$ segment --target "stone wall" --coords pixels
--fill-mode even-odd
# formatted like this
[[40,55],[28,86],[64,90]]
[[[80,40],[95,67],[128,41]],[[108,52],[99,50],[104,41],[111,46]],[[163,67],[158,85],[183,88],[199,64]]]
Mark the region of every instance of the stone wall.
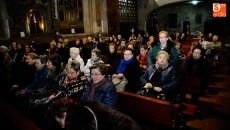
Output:
[[[229,30],[228,26],[230,25],[229,19],[230,9],[228,7],[227,9],[227,17],[225,18],[214,18],[212,15],[212,8],[213,1],[206,1],[196,5],[190,4],[192,3],[183,2],[184,0],[173,1],[164,3],[163,0],[154,1],[150,0],[142,0],[140,1],[138,0],[138,7],[137,11],[138,15],[138,23],[137,27],[139,31],[140,30],[146,31],[146,21],[148,21],[149,17],[155,16],[156,20],[157,18],[158,26],[159,30],[169,30],[174,31],[183,32],[183,23],[187,20],[190,24],[190,33],[196,32],[197,31],[206,32],[210,30],[210,29],[205,26],[207,22],[212,21],[218,21],[219,24],[217,28],[210,31],[217,32],[223,32],[222,34],[228,35],[230,32],[226,30]],[[176,22],[177,26],[172,28],[169,27],[170,22],[169,15],[172,14],[176,14],[177,16]],[[224,0],[227,5],[227,7],[230,5],[228,0],[228,2]],[[213,24],[211,28],[217,25]],[[161,1],[161,3],[158,2]]]

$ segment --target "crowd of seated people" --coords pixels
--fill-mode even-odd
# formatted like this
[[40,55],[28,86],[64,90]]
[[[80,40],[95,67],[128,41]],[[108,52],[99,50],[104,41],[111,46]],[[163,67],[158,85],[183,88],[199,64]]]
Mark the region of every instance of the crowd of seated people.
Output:
[[[204,40],[202,41],[193,41],[197,43],[192,46],[189,56],[181,49],[181,43],[186,41],[183,36],[183,40],[177,35],[173,40],[167,31],[160,31],[157,39],[153,40],[154,36],[144,37],[146,43],[140,43],[140,39],[138,40],[132,35],[130,41],[118,35],[118,39],[114,36],[107,41],[101,35],[94,38],[88,37],[86,41],[77,41],[76,44],[68,44],[63,38],[51,41],[52,48],[47,48],[46,54],[37,54],[35,49],[30,48],[30,45],[19,45],[15,47],[16,42],[12,44],[9,50],[7,47],[1,47],[1,70],[6,71],[4,68],[11,67],[12,72],[8,69],[6,73],[1,73],[0,75],[5,78],[4,74],[12,74],[8,78],[5,88],[6,92],[8,90],[12,98],[18,98],[27,102],[24,107],[29,107],[34,106],[30,109],[41,109],[45,118],[51,115],[53,119],[57,126],[62,128],[66,127],[65,120],[69,118],[68,107],[74,104],[86,104],[90,102],[97,103],[101,103],[116,110],[117,96],[116,90],[120,90],[140,94],[140,91],[147,88],[152,92],[159,94],[151,97],[156,98],[163,94],[165,97],[160,99],[170,101],[175,98],[179,90],[178,85],[180,81],[180,75],[186,75],[201,78],[200,89],[200,93],[192,93],[192,102],[198,102],[200,96],[204,94],[208,84],[211,73],[210,69],[212,69],[210,60],[217,64],[217,57],[220,57],[221,42],[213,35],[213,41]],[[127,82],[123,88],[117,88],[113,81],[113,77],[126,79]],[[56,110],[57,112],[53,116],[51,113]],[[12,64],[7,62],[7,55],[9,60]],[[99,50],[104,47],[107,50]],[[61,108],[57,110],[55,106]],[[145,39],[152,39],[150,41]],[[145,96],[149,96],[147,93]]]
[[23,89],[16,92],[17,97],[18,96],[29,97],[33,95],[33,93],[40,89],[44,87],[47,80],[45,79],[49,72],[49,71],[46,65],[47,61],[47,56],[45,55],[39,55],[35,60],[36,71],[34,75],[34,79],[33,80],[29,85],[26,86],[25,85]]

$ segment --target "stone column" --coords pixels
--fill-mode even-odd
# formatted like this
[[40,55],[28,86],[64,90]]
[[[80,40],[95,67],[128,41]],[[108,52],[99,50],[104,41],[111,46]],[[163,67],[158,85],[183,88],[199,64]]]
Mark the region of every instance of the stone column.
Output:
[[86,34],[94,34],[100,32],[104,33],[107,32],[108,28],[107,21],[107,5],[106,0],[83,0],[84,24],[85,35]]
[[0,38],[5,39],[9,39],[10,37],[9,22],[9,18],[8,13],[6,7],[5,1],[1,0],[0,3]]
[[101,5],[100,3],[101,8],[100,6],[101,16],[101,29],[102,33],[107,34],[108,34],[108,25],[107,12],[108,12],[107,9],[107,0],[101,0]]
[[91,5],[92,1],[90,0],[82,0],[83,4],[83,16],[84,20],[83,18],[84,24],[84,28],[85,34],[91,34],[92,32],[92,13],[91,15],[92,10],[91,12],[92,8]]

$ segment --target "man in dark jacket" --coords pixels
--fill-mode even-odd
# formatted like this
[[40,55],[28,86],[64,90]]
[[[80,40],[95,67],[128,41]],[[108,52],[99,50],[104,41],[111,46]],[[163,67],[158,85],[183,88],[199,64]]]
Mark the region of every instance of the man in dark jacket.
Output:
[[195,47],[192,51],[192,55],[186,58],[182,63],[182,71],[183,75],[187,75],[196,78],[200,78],[200,91],[197,93],[192,93],[192,102],[196,103],[197,102],[200,95],[204,93],[204,92],[207,88],[209,76],[209,69],[208,65],[206,61],[202,55],[202,48],[198,47]]

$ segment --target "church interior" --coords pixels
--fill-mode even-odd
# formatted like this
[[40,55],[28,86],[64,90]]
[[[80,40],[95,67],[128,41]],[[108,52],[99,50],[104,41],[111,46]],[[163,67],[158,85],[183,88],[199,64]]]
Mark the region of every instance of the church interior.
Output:
[[[100,40],[108,43],[112,42],[116,43],[119,35],[128,42],[132,42],[132,35],[136,36],[135,40],[137,40],[140,34],[142,41],[138,43],[148,45],[149,36],[155,37],[153,43],[159,42],[159,32],[163,31],[167,31],[172,40],[176,39],[176,33],[185,35],[185,39],[180,38],[181,48],[186,56],[191,50],[193,44],[198,43],[202,40],[207,41],[209,34],[218,36],[218,40],[221,44],[220,50],[218,50],[218,60],[214,59],[215,64],[208,81],[208,89],[205,90],[203,95],[199,97],[199,103],[194,103],[190,101],[191,97],[191,93],[186,93],[182,105],[186,107],[176,117],[180,117],[179,126],[175,116],[171,113],[171,103],[164,101],[159,101],[145,97],[140,97],[131,93],[122,92],[118,92],[118,111],[126,114],[140,126],[140,129],[147,130],[175,129],[198,130],[215,130],[230,129],[230,111],[230,44],[230,0],[0,0],[0,43],[1,49],[6,49],[8,53],[13,47],[13,43],[19,44],[24,47],[29,46],[38,54],[50,54],[51,47],[54,42],[56,47],[60,41],[65,47],[65,51],[74,46],[78,47],[79,43],[83,44],[88,42],[89,37],[92,43],[99,44]],[[36,119],[36,113],[31,113],[16,101],[12,101],[9,89],[11,79],[7,79],[7,76],[0,72],[0,87],[0,129],[27,130],[31,129],[38,130],[53,129],[46,126],[48,122],[41,122],[41,119]],[[85,63],[90,56],[91,50],[87,53],[83,53],[82,57]],[[102,46],[101,53],[103,56],[108,52],[108,48]],[[195,85],[188,79],[183,85],[188,86]],[[19,76],[25,75],[25,72],[21,72]],[[176,102],[173,107],[178,108]],[[102,59],[110,59],[102,56]],[[0,70],[5,72],[5,68]],[[80,46],[80,52],[83,50]],[[66,56],[69,57],[69,51]],[[2,64],[5,60],[3,57]],[[135,52],[139,54],[139,50]],[[15,57],[11,57],[13,61]]]

